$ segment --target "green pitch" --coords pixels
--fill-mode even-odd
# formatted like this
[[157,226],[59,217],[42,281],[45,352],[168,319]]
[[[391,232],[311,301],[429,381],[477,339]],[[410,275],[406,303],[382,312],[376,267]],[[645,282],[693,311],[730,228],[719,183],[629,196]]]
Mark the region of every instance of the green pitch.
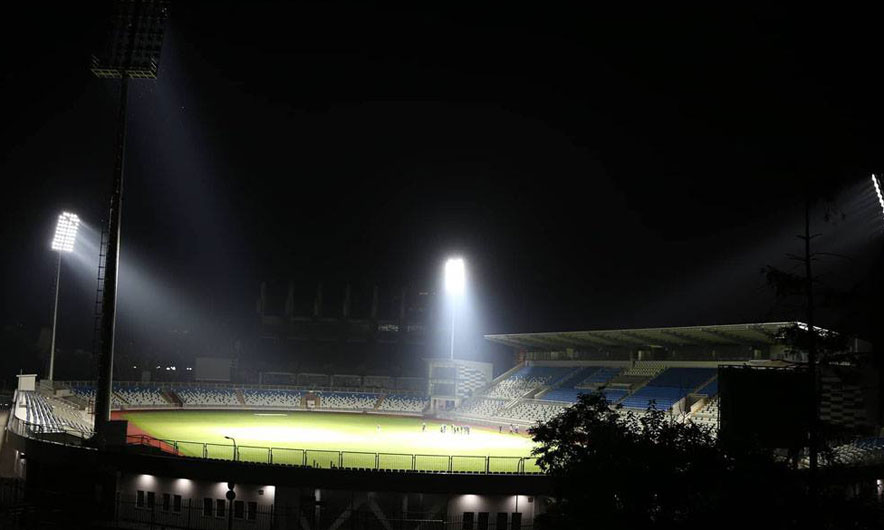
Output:
[[520,458],[529,456],[534,443],[528,437],[499,432],[495,429],[473,427],[470,434],[440,433],[441,422],[427,422],[426,433],[422,429],[423,419],[359,414],[300,412],[206,411],[147,411],[123,413],[131,425],[157,439],[170,441],[170,446],[185,456],[233,459],[232,443],[224,436],[235,438],[239,450],[238,459],[245,461],[326,467],[339,466],[345,467],[441,471],[484,471],[487,464],[489,471],[537,471],[532,459],[527,459],[520,468]]

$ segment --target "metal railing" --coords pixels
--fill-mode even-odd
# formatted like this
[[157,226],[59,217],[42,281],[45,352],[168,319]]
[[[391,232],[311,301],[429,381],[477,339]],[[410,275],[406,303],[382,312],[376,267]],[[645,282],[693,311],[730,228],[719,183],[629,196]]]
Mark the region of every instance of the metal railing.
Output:
[[[83,441],[87,440],[92,437],[94,433],[67,426],[60,427],[34,423],[26,421],[11,413],[7,426],[8,429],[17,434],[24,437],[53,441],[70,445],[81,445]],[[65,436],[70,438],[61,438]]]
[[190,441],[159,439],[144,435],[131,435],[126,438],[129,445],[153,447],[166,453],[181,457],[236,461],[272,465],[281,465],[327,469],[340,469],[403,472],[463,473],[492,474],[537,474],[542,473],[534,457],[458,455],[442,455],[326,450],[238,445]]

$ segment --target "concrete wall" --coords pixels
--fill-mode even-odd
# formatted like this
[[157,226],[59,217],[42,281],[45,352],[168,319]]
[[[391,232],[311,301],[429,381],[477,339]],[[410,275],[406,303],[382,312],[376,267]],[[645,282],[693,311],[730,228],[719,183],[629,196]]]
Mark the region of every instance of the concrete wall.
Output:
[[[193,479],[163,477],[147,474],[122,474],[118,483],[118,519],[126,521],[136,521],[160,525],[227,529],[231,506],[226,497],[229,483],[192,480]],[[234,488],[236,495],[235,501],[243,501],[241,517],[233,518],[233,528],[270,528],[276,493],[276,486],[236,484]],[[207,497],[212,500],[212,508],[208,516],[204,511],[204,501]],[[253,519],[249,518],[249,502],[255,502],[256,513]],[[169,494],[169,507],[163,507],[163,494]],[[176,509],[174,496],[180,495],[180,509]],[[148,492],[154,493],[153,508],[149,502]],[[139,491],[143,492],[142,505],[138,503]],[[216,511],[221,500],[223,514]]]
[[[252,521],[247,516],[233,519],[233,528],[265,529],[274,526],[281,529],[335,529],[366,525],[397,529],[407,521],[448,521],[458,527],[466,512],[476,519],[485,511],[493,527],[499,513],[506,513],[507,521],[512,521],[513,513],[520,513],[523,525],[532,525],[535,515],[542,513],[543,498],[525,495],[418,493],[355,490],[339,489],[243,484],[235,484],[236,501],[256,502],[257,514]],[[227,529],[230,506],[224,499],[228,489],[228,483],[140,474],[122,474],[118,484],[119,498],[118,519],[124,521],[173,526]],[[213,505],[208,515],[203,511],[205,498],[212,499]],[[171,509],[163,509],[163,494],[170,494]],[[174,495],[181,495],[181,510],[174,510]],[[223,516],[217,515],[216,504],[220,500],[225,505]],[[154,508],[148,507],[147,492],[154,492]],[[143,506],[137,506],[138,491],[143,491]]]

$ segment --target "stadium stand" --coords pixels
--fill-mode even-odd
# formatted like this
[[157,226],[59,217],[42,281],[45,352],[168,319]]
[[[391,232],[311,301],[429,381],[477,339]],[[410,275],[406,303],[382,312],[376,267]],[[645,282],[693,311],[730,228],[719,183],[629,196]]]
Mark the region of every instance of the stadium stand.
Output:
[[163,396],[159,387],[147,386],[114,386],[114,392],[124,401],[131,406],[163,406],[169,404]]
[[[625,370],[622,362],[615,366],[601,365],[563,366],[531,364],[516,369],[507,377],[500,379],[483,393],[463,401],[453,414],[502,422],[534,422],[548,418],[569,404],[575,402],[580,394],[601,391],[612,404],[620,404],[627,408],[644,410],[653,399],[659,408],[666,410],[690,393],[713,398],[717,392],[716,369],[710,368],[668,367],[660,362],[638,362]],[[170,386],[153,383],[123,383],[114,385],[113,405],[115,409],[183,406],[188,407],[242,407],[300,409],[306,388],[259,388],[177,384]],[[376,385],[377,391],[337,389],[312,391],[320,398],[316,405],[321,409],[421,414],[430,406],[427,395],[378,388],[383,384],[392,385],[397,380],[386,376],[364,376],[365,381]],[[691,421],[717,425],[717,400],[711,399],[703,409],[691,414]],[[74,394],[85,402],[94,400],[94,387],[86,382],[70,386]],[[335,375],[339,383],[356,383],[355,376]],[[413,378],[416,384],[426,380]]]
[[86,432],[91,430],[87,423],[80,415],[78,411],[57,400],[51,400],[35,392],[22,392],[24,399],[25,413],[23,418],[27,423],[39,426],[45,432],[65,432],[71,430]]
[[506,401],[499,399],[476,398],[465,401],[457,411],[460,415],[475,416],[491,418],[495,417],[500,410],[506,405]]
[[281,408],[300,408],[302,395],[300,391],[282,390],[244,389],[242,393],[244,400],[247,405],[258,407]]
[[184,387],[176,388],[175,392],[181,400],[184,406],[197,406],[201,407],[210,406],[224,406],[239,405],[240,403],[233,390],[227,388],[205,387],[195,386],[193,387]]
[[617,404],[621,400],[628,394],[627,390],[620,388],[605,388],[601,390],[607,400],[612,404]]
[[534,389],[555,383],[575,370],[573,367],[556,367],[529,365],[519,370],[515,373],[493,385],[485,394],[486,397],[507,398],[515,398],[520,397]]
[[387,394],[376,410],[397,412],[420,413],[429,405],[429,400],[423,397],[418,397],[413,395],[403,394]]
[[854,441],[850,443],[840,445],[833,448],[833,457],[836,462],[844,465],[879,464],[884,460],[884,438],[878,437],[871,437]]
[[651,378],[654,377],[667,368],[662,362],[647,361],[649,362],[636,362],[634,366],[622,372],[622,375],[627,376]]
[[718,396],[715,396],[708,401],[701,409],[691,414],[690,419],[691,422],[713,427],[718,428],[719,408],[719,403]]
[[714,377],[717,373],[714,368],[687,368],[673,367],[664,370],[642,387],[622,400],[622,405],[629,408],[646,409],[651,401],[655,402],[658,409],[667,410],[680,400]]
[[347,410],[368,410],[373,409],[379,397],[379,394],[373,393],[339,392],[320,392],[319,407],[324,409]]
[[586,380],[599,370],[602,367],[596,366],[588,366],[586,367],[581,367],[560,380],[557,387],[543,394],[539,399],[572,403],[576,402],[578,395],[582,393],[587,393],[587,389],[576,388],[576,385],[581,383]]
[[617,367],[600,367],[582,381],[574,386],[578,388],[594,388],[605,384],[620,373],[621,369]]
[[498,414],[501,417],[529,423],[546,421],[550,419],[566,408],[566,405],[533,400],[521,400],[514,406],[500,411]]
[[718,380],[716,377],[694,393],[709,396],[714,396],[718,394]]
[[[608,401],[615,404],[628,394],[629,385],[615,386],[606,386],[613,380],[622,375],[620,367],[593,366],[591,367],[583,367],[576,371],[573,375],[563,379],[563,384],[538,397],[543,400],[575,403],[579,394],[590,393],[600,389]],[[579,381],[575,384],[568,384],[572,381]],[[633,374],[632,378],[640,377]]]
[[572,387],[561,387],[549,391],[538,398],[540,399],[550,401],[556,401],[572,403],[576,402],[579,394],[592,392],[587,389],[579,389]]
[[[95,388],[91,385],[79,385],[71,388],[75,395],[87,401],[87,402],[94,401],[95,397]],[[116,393],[117,388],[115,387],[114,393],[112,396],[112,406],[118,408],[125,404],[119,399]]]

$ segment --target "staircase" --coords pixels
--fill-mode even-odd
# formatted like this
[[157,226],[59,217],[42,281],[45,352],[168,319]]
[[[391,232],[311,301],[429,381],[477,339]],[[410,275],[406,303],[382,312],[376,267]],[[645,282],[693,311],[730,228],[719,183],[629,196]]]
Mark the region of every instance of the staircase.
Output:
[[115,391],[113,391],[112,394],[112,403],[114,399],[115,400],[124,405],[128,405],[130,404],[122,395]]
[[388,394],[382,393],[379,397],[375,403],[373,407],[374,410],[378,410],[385,399],[387,395]]
[[179,397],[171,390],[162,390],[161,393],[162,397],[169,403],[176,407],[182,407],[183,403]]
[[245,407],[246,406],[246,402],[242,393],[241,389],[235,388],[234,391],[236,398],[240,405]]

